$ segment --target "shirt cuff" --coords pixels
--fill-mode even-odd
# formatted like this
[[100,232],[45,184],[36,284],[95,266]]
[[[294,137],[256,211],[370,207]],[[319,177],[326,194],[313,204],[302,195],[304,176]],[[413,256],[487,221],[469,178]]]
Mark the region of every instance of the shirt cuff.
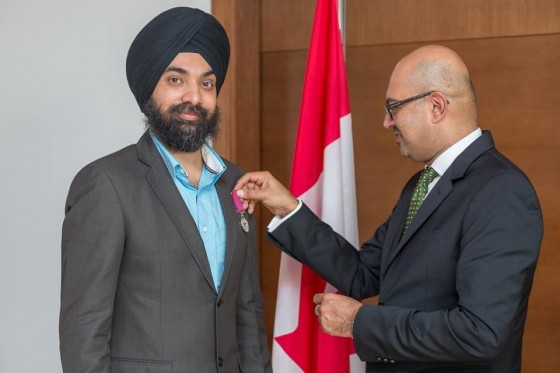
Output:
[[267,227],[269,233],[271,233],[283,223],[296,213],[300,209],[302,205],[302,201],[298,198],[298,204],[296,208],[291,212],[289,214],[282,218],[279,216],[274,216],[272,220],[270,222]]

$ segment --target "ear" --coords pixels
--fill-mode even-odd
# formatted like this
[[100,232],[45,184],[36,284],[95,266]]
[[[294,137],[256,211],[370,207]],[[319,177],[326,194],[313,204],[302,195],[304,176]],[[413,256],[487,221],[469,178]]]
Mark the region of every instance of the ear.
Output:
[[443,120],[447,113],[447,109],[449,104],[449,102],[443,93],[439,92],[440,91],[436,91],[431,94],[432,114],[432,122],[437,123]]

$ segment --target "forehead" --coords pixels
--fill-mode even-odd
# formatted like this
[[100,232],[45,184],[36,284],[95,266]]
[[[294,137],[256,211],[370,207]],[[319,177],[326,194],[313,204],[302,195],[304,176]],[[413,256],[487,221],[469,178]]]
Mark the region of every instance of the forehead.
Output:
[[211,66],[207,62],[200,54],[191,52],[181,52],[173,59],[167,68],[167,70],[170,68],[177,68],[185,70],[190,73],[200,73],[205,74],[212,70]]
[[391,75],[388,85],[386,96],[387,99],[395,99],[400,98],[407,93],[410,84],[409,73],[409,69],[401,63],[396,65],[396,66]]

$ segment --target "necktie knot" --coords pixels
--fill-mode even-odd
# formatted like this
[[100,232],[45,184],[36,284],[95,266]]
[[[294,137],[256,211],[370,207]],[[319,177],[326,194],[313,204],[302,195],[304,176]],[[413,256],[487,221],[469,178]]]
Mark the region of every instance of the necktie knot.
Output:
[[427,194],[428,190],[428,186],[435,178],[439,176],[437,172],[431,167],[427,166],[421,174],[417,184],[412,194],[409,206],[407,217],[404,228],[404,231],[406,231],[424,200]]

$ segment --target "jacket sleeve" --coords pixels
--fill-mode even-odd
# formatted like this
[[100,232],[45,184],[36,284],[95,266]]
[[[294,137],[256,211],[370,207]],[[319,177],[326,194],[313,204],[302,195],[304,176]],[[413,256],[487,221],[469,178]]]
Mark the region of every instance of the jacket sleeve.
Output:
[[117,283],[125,236],[124,221],[117,193],[108,175],[99,168],[89,165],[78,173],[71,186],[67,200],[65,217],[62,232],[62,251],[61,304],[59,325],[60,349],[63,371],[68,372],[110,372],[110,354],[111,322]]
[[380,269],[383,243],[385,239],[387,222],[379,227],[371,238],[362,245],[359,251],[342,236],[337,233],[328,225],[319,219],[304,203],[300,210],[270,233],[269,237],[277,247],[287,254],[313,269],[316,273],[343,293],[356,299],[362,299],[377,295],[379,290]]
[[246,249],[245,267],[242,272],[242,277],[240,285],[238,304],[237,331],[241,362],[241,368],[242,372],[272,372],[266,332],[264,325],[264,308],[261,290],[257,256],[254,217],[249,215],[250,228],[249,232],[248,245]]

